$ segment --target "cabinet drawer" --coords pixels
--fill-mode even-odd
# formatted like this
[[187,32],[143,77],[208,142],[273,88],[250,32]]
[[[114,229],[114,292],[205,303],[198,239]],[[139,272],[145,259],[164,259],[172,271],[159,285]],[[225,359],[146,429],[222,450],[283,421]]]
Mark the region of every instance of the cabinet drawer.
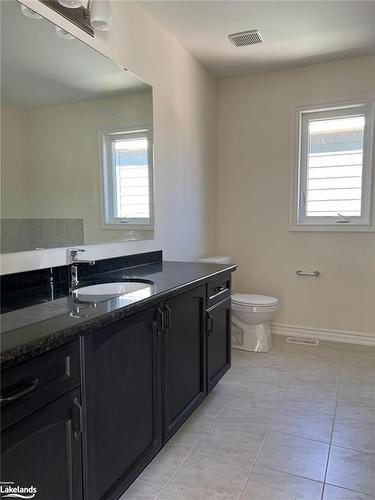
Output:
[[230,276],[222,277],[207,284],[207,307],[210,307],[215,304],[230,296],[231,292],[231,280]]
[[78,341],[64,346],[25,362],[13,368],[1,372],[1,398],[2,428],[12,423],[43,406],[79,384],[80,380],[79,345]]

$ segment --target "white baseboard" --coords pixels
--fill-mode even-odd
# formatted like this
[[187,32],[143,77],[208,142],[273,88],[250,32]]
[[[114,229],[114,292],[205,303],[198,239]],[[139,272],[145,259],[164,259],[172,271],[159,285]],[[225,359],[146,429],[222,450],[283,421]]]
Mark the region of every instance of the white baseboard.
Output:
[[329,330],[293,325],[280,324],[276,323],[271,323],[271,333],[273,334],[287,336],[295,336],[303,338],[310,338],[329,341],[375,346],[375,334],[368,333],[347,331]]

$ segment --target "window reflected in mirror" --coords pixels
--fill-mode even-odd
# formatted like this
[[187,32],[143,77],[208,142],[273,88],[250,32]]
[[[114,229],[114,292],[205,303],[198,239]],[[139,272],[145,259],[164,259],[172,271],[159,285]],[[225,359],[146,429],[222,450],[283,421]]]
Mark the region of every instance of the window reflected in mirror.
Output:
[[118,227],[124,224],[135,229],[153,228],[152,177],[152,139],[151,128],[139,129],[119,130],[102,133],[102,158],[103,180],[104,210],[104,225]]

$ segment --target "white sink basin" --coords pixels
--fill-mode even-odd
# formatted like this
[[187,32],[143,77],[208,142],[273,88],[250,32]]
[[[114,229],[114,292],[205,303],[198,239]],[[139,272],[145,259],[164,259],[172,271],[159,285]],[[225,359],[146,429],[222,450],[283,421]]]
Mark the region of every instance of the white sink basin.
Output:
[[121,296],[130,301],[128,302],[134,302],[138,300],[141,300],[150,296],[154,288],[152,284],[138,281],[130,281],[128,282],[117,282],[107,283],[85,286],[75,289],[72,293],[74,298],[82,302],[98,302]]

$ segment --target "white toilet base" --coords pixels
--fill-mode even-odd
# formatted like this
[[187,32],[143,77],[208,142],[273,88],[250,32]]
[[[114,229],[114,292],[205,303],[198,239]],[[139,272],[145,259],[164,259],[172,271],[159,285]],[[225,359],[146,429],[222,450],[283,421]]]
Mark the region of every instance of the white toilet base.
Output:
[[269,322],[255,325],[247,325],[241,324],[245,327],[241,328],[239,325],[240,321],[236,321],[237,325],[232,322],[231,339],[232,337],[232,348],[241,350],[259,352],[269,352],[272,347],[271,332]]

